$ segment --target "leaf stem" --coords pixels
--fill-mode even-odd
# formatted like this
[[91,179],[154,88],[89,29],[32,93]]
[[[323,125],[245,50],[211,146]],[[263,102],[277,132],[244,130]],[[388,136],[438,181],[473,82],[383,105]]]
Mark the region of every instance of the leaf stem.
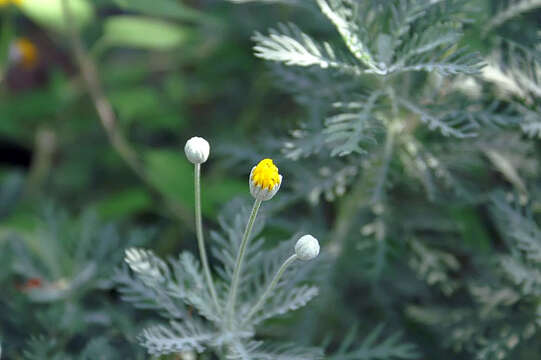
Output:
[[248,314],[244,321],[248,321],[264,304],[268,297],[274,289],[285,271],[289,266],[291,264],[297,259],[297,255],[294,254],[285,260],[274,276],[271,282],[266,289],[256,304],[252,308]]
[[194,168],[194,181],[195,203],[195,211],[196,233],[201,261],[209,289],[215,305],[216,309],[220,312],[220,308],[217,297],[212,277],[211,276],[207,255],[204,242],[204,238],[202,225],[201,206],[200,176],[201,164],[197,163]]
[[230,321],[232,321],[236,300],[239,280],[240,276],[240,272],[244,261],[245,254],[247,246],[258,211],[263,200],[256,199],[253,206],[240,246],[237,256],[230,290],[227,305],[227,312],[230,318]]

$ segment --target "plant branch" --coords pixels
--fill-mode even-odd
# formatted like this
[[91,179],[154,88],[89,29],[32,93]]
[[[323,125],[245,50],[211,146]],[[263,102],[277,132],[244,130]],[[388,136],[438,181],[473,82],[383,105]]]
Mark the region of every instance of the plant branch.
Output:
[[339,257],[343,249],[343,244],[349,232],[360,207],[367,205],[364,198],[365,188],[365,184],[364,177],[361,175],[355,185],[350,194],[346,196],[340,205],[334,226],[329,237],[332,241],[328,246],[327,244],[329,254],[335,259]]
[[504,10],[494,16],[485,28],[482,35],[486,35],[490,31],[495,28],[501,25],[507,21],[512,18],[541,6],[541,0],[523,0],[516,3],[512,3]]
[[168,206],[185,225],[193,229],[193,220],[190,214],[180,204],[172,202],[165,198],[161,192],[152,184],[146,172],[144,165],[126,139],[118,127],[117,120],[111,104],[104,93],[96,66],[88,55],[80,37],[78,29],[74,22],[69,4],[69,0],[62,0],[62,8],[71,47],[78,65],[87,90],[95,106],[100,121],[114,149],[132,170],[150,189],[152,193],[157,194],[164,199]]
[[297,259],[297,255],[295,253],[287,259],[285,261],[278,270],[274,276],[271,282],[262,295],[258,301],[252,308],[244,320],[247,323],[251,317],[263,306],[268,297],[274,289],[285,271],[289,266],[291,264]]

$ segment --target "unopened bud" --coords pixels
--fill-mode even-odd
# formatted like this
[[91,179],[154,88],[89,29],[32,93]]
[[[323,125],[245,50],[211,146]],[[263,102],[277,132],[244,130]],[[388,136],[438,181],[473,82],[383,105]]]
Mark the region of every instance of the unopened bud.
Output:
[[187,158],[191,163],[196,164],[200,164],[206,162],[209,156],[210,150],[210,146],[208,142],[204,138],[198,137],[192,137],[187,141],[184,149]]
[[318,256],[320,250],[320,246],[318,240],[311,235],[303,235],[297,242],[295,246],[295,252],[297,256],[300,260],[307,261],[312,259]]

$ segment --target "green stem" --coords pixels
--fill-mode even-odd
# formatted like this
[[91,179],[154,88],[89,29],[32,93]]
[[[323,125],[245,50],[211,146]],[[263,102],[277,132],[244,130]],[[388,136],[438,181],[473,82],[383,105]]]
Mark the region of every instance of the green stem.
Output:
[[334,226],[329,237],[332,241],[327,247],[327,251],[335,260],[339,257],[343,249],[344,243],[351,228],[354,225],[356,217],[360,208],[366,205],[367,202],[365,198],[366,186],[365,179],[361,174],[361,176],[351,190],[349,195],[344,197],[339,206]]
[[374,188],[372,199],[371,198],[372,205],[377,205],[381,203],[387,179],[388,172],[392,158],[394,145],[395,131],[396,133],[395,125],[391,123],[387,132],[384,148],[383,157],[383,163],[379,171],[378,177],[375,189]]
[[213,281],[211,275],[208,260],[204,243],[204,237],[202,227],[201,204],[200,181],[200,174],[201,164],[195,164],[194,175],[195,208],[196,233],[201,261],[210,292],[217,310],[220,311],[220,309]]
[[274,289],[288,266],[292,263],[297,259],[297,255],[293,254],[283,263],[274,276],[271,282],[258,301],[253,307],[248,314],[244,321],[248,321],[264,304],[268,297]]
[[227,304],[227,312],[230,317],[230,321],[232,321],[236,300],[237,293],[240,274],[244,259],[245,253],[256,217],[261,204],[263,200],[256,199],[253,206],[246,228],[244,233],[236,260],[235,265],[230,291]]
[[9,49],[11,45],[14,36],[13,19],[12,10],[9,5],[8,8],[4,10],[4,15],[3,13],[1,19],[2,23],[0,31],[0,84],[4,77],[4,73],[7,69],[9,65]]

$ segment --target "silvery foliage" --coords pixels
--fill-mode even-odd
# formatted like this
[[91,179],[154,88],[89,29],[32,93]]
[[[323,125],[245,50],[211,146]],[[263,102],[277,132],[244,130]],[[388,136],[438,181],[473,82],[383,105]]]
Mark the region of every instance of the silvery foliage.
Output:
[[[293,24],[279,24],[266,34],[258,32],[254,35],[255,55],[268,60],[277,84],[285,90],[292,93],[299,104],[306,108],[306,117],[281,145],[284,155],[294,161],[310,157],[310,162],[295,163],[295,174],[299,174],[298,181],[292,179],[296,193],[316,203],[323,197],[330,202],[357,187],[365,189],[363,203],[372,207],[386,202],[388,191],[397,181],[396,167],[402,167],[400,177],[418,182],[431,202],[447,193],[471,200],[479,194],[469,181],[465,183],[454,167],[463,168],[465,158],[449,161],[452,154],[442,152],[442,146],[463,155],[466,142],[460,140],[476,138],[467,159],[478,159],[486,155],[486,148],[493,148],[492,142],[506,136],[501,128],[519,127],[529,136],[536,136],[541,128],[538,109],[506,98],[488,97],[480,92],[485,84],[478,76],[485,62],[480,56],[461,45],[463,25],[471,23],[469,15],[477,10],[472,2],[459,0],[410,0],[388,1],[315,0],[308,2],[313,5],[312,17],[319,36],[315,37]],[[516,51],[507,62],[500,61],[501,66],[531,88],[537,77],[537,53],[530,49],[522,55]],[[426,141],[427,132],[436,131],[430,138],[438,141]],[[484,29],[485,24],[475,24]],[[308,178],[303,172],[313,174]]]
[[541,50],[539,47],[531,48],[506,39],[502,39],[502,45],[495,51],[493,56],[502,71],[510,82],[518,89],[520,89],[519,97],[519,101],[514,101],[513,104],[518,113],[522,116],[522,120],[520,124],[522,131],[531,138],[541,137],[541,109],[538,102],[541,98],[541,85],[540,81],[541,71]]
[[[266,33],[256,32],[253,37],[255,55],[269,61],[276,83],[294,96],[298,103],[306,108],[307,116],[281,145],[285,157],[295,160],[310,157],[308,169],[312,174],[311,183],[296,187],[314,204],[322,197],[331,201],[340,196],[360,177],[371,177],[363,180],[370,190],[369,203],[376,204],[384,200],[387,188],[392,184],[392,163],[397,163],[406,169],[406,174],[421,184],[430,199],[435,198],[439,188],[465,195],[466,191],[447,165],[425,141],[420,141],[418,135],[433,131],[447,140],[473,139],[484,132],[520,125],[526,133],[534,134],[538,126],[534,111],[530,111],[530,121],[523,116],[525,110],[515,104],[486,98],[475,89],[484,86],[478,76],[485,63],[480,55],[461,45],[464,25],[471,22],[469,15],[476,9],[471,2],[463,0],[411,0],[389,1],[313,0],[306,14],[313,17],[318,36],[313,36],[292,23],[278,24]],[[461,84],[469,82],[469,90]],[[363,155],[362,162],[355,155]]]
[[[443,0],[402,0],[394,1],[314,0],[315,12],[307,13],[313,21],[309,32],[296,24],[278,24],[267,32],[255,32],[255,55],[267,60],[277,84],[292,95],[306,111],[305,117],[282,145],[283,154],[292,160],[311,159],[295,162],[295,173],[301,174],[295,191],[315,203],[323,195],[328,201],[347,193],[338,207],[350,212],[351,223],[362,222],[361,234],[366,241],[356,240],[363,256],[358,257],[364,272],[376,280],[387,266],[386,262],[395,246],[408,245],[408,263],[418,276],[447,296],[468,293],[475,301],[469,306],[407,306],[407,316],[441,330],[442,340],[455,350],[474,353],[478,359],[500,359],[510,354],[517,344],[532,337],[539,325],[539,298],[534,296],[540,266],[529,261],[524,250],[532,251],[537,225],[520,210],[502,207],[501,199],[495,201],[496,210],[517,221],[500,220],[511,233],[522,234],[510,242],[511,256],[505,256],[497,266],[479,269],[482,279],[459,279],[464,271],[460,251],[442,244],[443,238],[456,238],[457,226],[442,209],[451,204],[484,203],[493,189],[471,175],[479,168],[496,169],[517,191],[528,192],[528,170],[533,144],[514,128],[531,137],[540,137],[539,99],[539,49],[494,36],[498,27],[541,4],[534,0],[509,0],[486,2],[496,7],[496,14],[474,15],[479,22],[471,26],[485,31],[484,40],[493,48],[499,69],[521,90],[518,97],[502,96],[484,81],[481,72],[486,60],[461,45],[463,26],[474,21],[469,18],[473,5],[485,2]],[[428,229],[437,233],[436,241],[427,241],[427,234],[417,239],[414,235]],[[396,184],[401,185],[402,196],[394,197],[389,189]],[[417,194],[418,184],[425,192],[428,203]]]
[[[1,342],[3,357],[29,360],[54,359],[74,359],[85,360],[101,358],[114,359],[139,359],[137,351],[128,353],[110,346],[115,333],[119,331],[116,326],[122,322],[127,326],[119,329],[127,335],[131,324],[123,311],[98,309],[94,306],[108,297],[113,285],[111,275],[122,256],[121,248],[141,245],[150,237],[151,231],[133,230],[123,236],[117,226],[102,223],[94,211],[85,211],[78,217],[71,217],[68,213],[49,204],[34,219],[32,232],[10,231],[0,245],[0,261],[9,271],[1,272],[0,279],[5,296],[0,298],[0,305],[5,311],[0,312],[0,322],[7,330],[2,335]],[[24,184],[20,175],[11,173],[0,185],[0,207],[5,210],[13,209],[14,203]],[[65,348],[65,343],[78,342],[76,351]],[[81,341],[88,337],[90,341]]]
[[[539,335],[539,324],[541,292],[541,229],[534,219],[530,208],[521,206],[513,197],[497,192],[491,198],[491,214],[496,225],[505,242],[506,250],[494,255],[495,260],[484,263],[479,261],[476,265],[477,278],[464,279],[462,283],[457,280],[458,285],[449,291],[442,289],[448,295],[454,294],[464,301],[466,292],[472,303],[467,305],[462,300],[459,306],[409,306],[408,315],[417,321],[430,326],[444,336],[445,342],[448,346],[458,350],[466,350],[473,353],[476,359],[483,360],[511,358],[521,343],[525,343]],[[440,286],[447,282],[436,274],[456,276],[456,259],[452,260],[452,266],[444,263],[452,255],[432,252],[432,258],[423,258],[424,263],[431,263],[432,269],[427,269],[427,274],[433,274],[435,280],[430,284]],[[451,296],[446,302],[451,304],[453,300]]]
[[379,325],[370,332],[363,340],[360,344],[355,344],[355,340],[357,336],[357,329],[353,328],[345,335],[337,350],[326,359],[331,360],[345,360],[349,359],[362,360],[381,360],[410,359],[418,359],[420,355],[415,346],[411,344],[402,342],[402,337],[400,333],[395,333],[389,336],[383,337],[383,325]]
[[536,8],[541,7],[541,0],[507,0],[503,1],[499,4],[499,11],[492,18],[487,26],[485,31],[489,31],[500,26],[511,19],[515,18],[520,15]]
[[246,261],[241,273],[237,304],[231,324],[224,311],[233,275],[235,260],[249,213],[240,201],[235,201],[224,208],[219,220],[222,231],[211,231],[212,253],[219,264],[215,269],[219,279],[215,279],[220,309],[215,308],[199,262],[190,252],[183,252],[176,258],[161,259],[153,251],[135,248],[126,250],[126,261],[128,266],[118,271],[116,277],[123,299],[132,303],[138,308],[156,311],[164,317],[164,322],[144,329],[138,339],[152,356],[187,351],[211,351],[231,359],[321,359],[322,351],[317,348],[307,348],[285,344],[268,344],[254,338],[257,326],[267,319],[283,315],[304,306],[318,294],[318,288],[305,283],[308,264],[298,261],[290,266],[266,303],[256,314],[246,321],[247,314],[259,298],[284,260],[292,254],[295,238],[283,242],[274,249],[264,250],[264,239],[259,236],[263,228],[263,221],[257,220],[246,253]]
[[[310,263],[298,261],[289,267],[268,301],[248,322],[244,322],[247,313],[263,292],[281,264],[291,253],[298,235],[270,250],[263,250],[264,238],[257,238],[263,227],[263,221],[257,220],[253,233],[253,238],[246,253],[247,263],[241,275],[239,294],[240,303],[235,313],[235,326],[230,329],[223,314],[215,310],[198,261],[190,252],[182,252],[178,258],[170,258],[165,261],[149,250],[132,248],[127,251],[126,261],[129,266],[118,270],[115,278],[123,299],[139,308],[158,312],[166,322],[143,329],[137,340],[153,355],[159,355],[189,351],[201,352],[212,351],[228,359],[273,360],[313,360],[322,358],[323,350],[315,347],[302,347],[287,343],[269,343],[254,339],[256,329],[268,319],[287,314],[304,306],[318,294],[318,288],[304,283],[315,267],[322,269],[322,264],[317,261]],[[239,201],[234,201],[222,210],[219,220],[222,232],[211,231],[211,239],[215,242],[211,252],[221,265],[216,268],[220,281],[217,287],[220,305],[225,306],[233,273],[236,254],[249,209]],[[400,333],[383,334],[383,326],[378,326],[360,342],[356,341],[356,329],[352,329],[329,359],[336,360],[356,359],[370,360],[416,359],[420,355],[414,345],[404,342]]]
[[[426,99],[412,98],[406,81],[413,72],[434,72],[444,77],[457,74],[472,75],[478,74],[483,64],[479,55],[457,45],[462,36],[461,27],[467,20],[466,1],[457,0],[449,1],[405,0],[394,2],[383,2],[340,0],[316,0],[319,10],[335,28],[340,40],[331,37],[329,41],[319,41],[292,24],[279,24],[267,34],[256,33],[253,38],[256,43],[254,48],[256,56],[290,66],[304,67],[304,83],[313,82],[310,73],[322,71],[336,74],[336,78],[331,83],[339,82],[342,76],[347,76],[354,87],[350,89],[351,96],[341,99],[343,92],[331,94],[327,101],[329,110],[321,133],[332,155],[342,156],[353,153],[365,153],[367,145],[376,140],[378,127],[389,128],[391,122],[404,113],[446,136],[464,138],[475,136],[483,123],[479,118],[437,99],[427,103]],[[290,76],[290,71],[282,69],[277,72],[278,78]]]

